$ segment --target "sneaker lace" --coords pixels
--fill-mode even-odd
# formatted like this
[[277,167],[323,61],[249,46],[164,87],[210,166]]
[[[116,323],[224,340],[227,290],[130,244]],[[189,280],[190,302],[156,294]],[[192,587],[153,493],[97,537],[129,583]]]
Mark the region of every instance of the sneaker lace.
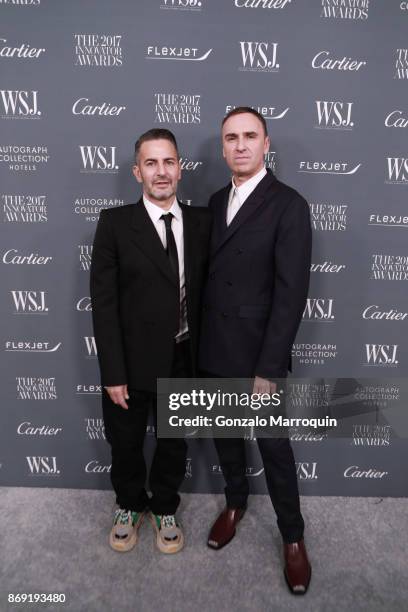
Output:
[[131,511],[129,510],[127,511],[123,509],[119,509],[115,511],[114,523],[117,524],[128,524],[129,520],[130,517],[131,519]]
[[168,528],[176,527],[177,526],[176,523],[175,516],[173,515],[162,515],[161,520],[163,527]]

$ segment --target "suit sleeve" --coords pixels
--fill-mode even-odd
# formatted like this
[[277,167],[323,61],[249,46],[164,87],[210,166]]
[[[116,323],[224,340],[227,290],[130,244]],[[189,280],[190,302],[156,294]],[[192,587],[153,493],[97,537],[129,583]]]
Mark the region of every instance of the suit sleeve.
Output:
[[308,291],[310,271],[312,234],[311,229],[309,208],[307,202],[298,194],[288,205],[280,221],[275,249],[275,267],[274,276],[275,280],[272,304],[264,339],[255,370],[255,374],[263,378],[269,378],[286,377],[292,347],[304,310]]
[[119,300],[119,265],[116,244],[109,217],[105,211],[101,211],[100,217],[96,231],[93,246],[90,280],[90,284],[94,332],[101,374],[102,385],[107,386],[125,385],[127,381],[122,332],[120,321]]

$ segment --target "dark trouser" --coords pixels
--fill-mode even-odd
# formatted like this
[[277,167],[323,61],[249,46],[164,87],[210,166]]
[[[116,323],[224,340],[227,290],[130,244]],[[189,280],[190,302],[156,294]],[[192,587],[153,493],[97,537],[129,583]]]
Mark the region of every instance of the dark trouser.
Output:
[[[148,507],[156,514],[174,514],[180,502],[178,490],[184,478],[187,452],[187,446],[184,439],[172,439],[156,438],[156,447],[149,475],[149,487],[153,496],[149,499],[145,489],[147,471],[143,451],[143,445],[145,436],[149,410],[153,410],[154,420],[156,430],[157,420],[156,406],[157,396],[152,392],[129,389],[128,411],[112,402],[104,389],[103,394],[103,413],[106,437],[111,446],[112,456],[111,481],[116,494],[116,501],[120,508],[139,512]],[[171,377],[186,378],[191,377],[191,364],[189,342],[185,341],[175,345]]]
[[[270,497],[277,516],[277,522],[284,541],[288,543],[299,541],[303,536],[304,523],[300,508],[296,470],[292,448],[288,438],[257,438],[258,447],[263,461],[267,485]],[[226,483],[225,491],[227,506],[233,508],[242,507],[246,505],[249,492],[249,486],[246,471],[245,441],[241,439],[214,439],[215,444]]]
[[[278,526],[284,541],[288,543],[297,542],[303,537],[304,527],[304,522],[301,514],[296,469],[293,453],[289,438],[274,438],[258,437],[257,442],[263,463],[267,485],[272,504],[276,513]],[[226,482],[225,491],[227,506],[231,508],[241,508],[246,506],[249,490],[249,485],[246,473],[246,463],[245,442],[243,438],[215,438],[214,442],[217,450],[224,478]],[[216,377],[209,373],[203,372],[202,377]]]

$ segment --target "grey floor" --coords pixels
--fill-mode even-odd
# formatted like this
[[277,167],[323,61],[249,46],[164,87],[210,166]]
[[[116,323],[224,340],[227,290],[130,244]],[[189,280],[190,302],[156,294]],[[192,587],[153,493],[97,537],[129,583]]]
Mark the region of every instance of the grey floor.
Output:
[[[313,568],[312,583],[306,596],[296,598],[287,591],[281,568],[281,541],[272,514],[269,497],[251,496],[249,509],[234,540],[221,551],[213,551],[205,546],[208,526],[223,505],[223,496],[183,494],[180,515],[186,536],[186,549],[176,555],[166,556],[155,549],[152,526],[147,522],[142,526],[138,544],[132,552],[121,554],[113,551],[107,546],[114,501],[112,492],[88,490],[1,488],[0,493],[0,610],[59,610],[78,612],[133,611],[176,612],[261,611],[378,611],[408,611],[408,499],[302,497],[302,508],[307,525],[306,540]],[[6,596],[10,593],[64,592],[66,596],[66,604],[9,605]]]

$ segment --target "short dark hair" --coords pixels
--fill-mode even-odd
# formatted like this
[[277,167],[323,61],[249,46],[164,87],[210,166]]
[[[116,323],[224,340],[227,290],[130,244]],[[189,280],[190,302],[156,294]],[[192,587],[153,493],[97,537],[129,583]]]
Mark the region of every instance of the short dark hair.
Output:
[[162,128],[155,128],[149,130],[141,135],[138,139],[135,144],[135,163],[137,164],[139,154],[141,146],[144,142],[162,139],[170,141],[174,146],[179,156],[177,143],[174,134],[169,130]]
[[252,108],[247,106],[239,106],[241,107],[236,107],[227,113],[227,114],[223,119],[222,124],[222,128],[226,121],[232,116],[247,113],[254,115],[261,122],[264,131],[265,137],[268,135],[266,122],[263,116],[259,112]]

